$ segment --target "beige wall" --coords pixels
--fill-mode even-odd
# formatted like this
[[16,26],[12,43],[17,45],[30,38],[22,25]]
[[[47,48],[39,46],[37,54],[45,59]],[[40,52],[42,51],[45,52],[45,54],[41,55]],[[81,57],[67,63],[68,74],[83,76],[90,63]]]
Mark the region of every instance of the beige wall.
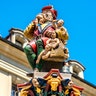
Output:
[[13,83],[14,84],[18,84],[27,82],[31,79],[30,78],[26,76],[27,71],[26,73],[26,71],[21,69],[16,66],[13,65],[15,64],[11,64],[0,59],[0,96],[11,96],[11,91],[12,87],[11,89]]

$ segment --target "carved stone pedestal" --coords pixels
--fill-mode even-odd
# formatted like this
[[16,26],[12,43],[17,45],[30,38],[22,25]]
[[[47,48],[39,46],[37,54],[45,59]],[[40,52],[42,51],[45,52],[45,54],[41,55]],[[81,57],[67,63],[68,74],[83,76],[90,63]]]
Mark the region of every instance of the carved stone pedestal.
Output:
[[[45,78],[43,77],[49,73],[47,72],[34,72],[32,73],[28,73],[27,75],[28,77],[37,78]],[[60,75],[61,75],[63,79],[71,79],[71,74],[69,73],[60,73]]]

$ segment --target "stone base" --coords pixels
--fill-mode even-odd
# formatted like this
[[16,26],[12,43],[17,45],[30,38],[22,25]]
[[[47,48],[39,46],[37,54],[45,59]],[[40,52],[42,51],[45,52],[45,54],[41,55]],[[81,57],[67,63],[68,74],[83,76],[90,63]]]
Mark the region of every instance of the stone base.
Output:
[[[29,77],[38,78],[42,78],[47,74],[49,73],[47,72],[31,72],[33,73],[28,73],[27,76]],[[60,73],[60,75],[61,75],[63,79],[71,79],[71,74],[69,73]]]
[[44,72],[48,72],[52,69],[59,69],[60,72],[62,72],[63,62],[59,62],[49,61],[45,61],[45,63],[44,63],[41,71]]

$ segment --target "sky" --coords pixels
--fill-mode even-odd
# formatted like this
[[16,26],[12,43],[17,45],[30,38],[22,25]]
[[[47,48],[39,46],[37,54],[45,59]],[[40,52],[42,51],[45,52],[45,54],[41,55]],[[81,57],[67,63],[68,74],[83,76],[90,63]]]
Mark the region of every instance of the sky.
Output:
[[69,51],[70,57],[67,59],[71,60],[75,60],[79,62],[86,68],[84,72],[84,79],[93,84],[96,85],[96,74],[95,69],[96,71],[96,66],[95,62],[96,58],[95,54],[96,54],[96,15],[96,0],[4,0],[0,1],[0,35],[5,38],[9,33],[9,31],[12,27],[14,28],[18,28],[22,30],[24,30],[33,19],[34,21],[35,16],[39,13],[41,12],[42,7],[43,7],[50,4],[51,6],[52,4],[57,11],[58,13],[57,19],[63,19],[64,21],[64,25],[68,31],[69,37],[69,39],[66,47],[70,50]]

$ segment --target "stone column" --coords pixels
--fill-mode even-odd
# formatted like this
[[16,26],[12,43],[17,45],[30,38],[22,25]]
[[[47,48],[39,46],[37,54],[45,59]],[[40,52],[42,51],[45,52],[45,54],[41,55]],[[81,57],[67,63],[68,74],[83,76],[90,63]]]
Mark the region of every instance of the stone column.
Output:
[[12,79],[11,75],[8,74],[8,73],[1,70],[0,71],[0,96],[11,96],[11,91],[12,83]]
[[14,33],[12,33],[11,36],[11,42],[15,44],[16,40],[16,37]]
[[84,75],[82,69],[78,74],[78,76],[82,78],[83,79],[84,79]]
[[73,66],[70,66],[69,69],[72,74],[73,72]]

